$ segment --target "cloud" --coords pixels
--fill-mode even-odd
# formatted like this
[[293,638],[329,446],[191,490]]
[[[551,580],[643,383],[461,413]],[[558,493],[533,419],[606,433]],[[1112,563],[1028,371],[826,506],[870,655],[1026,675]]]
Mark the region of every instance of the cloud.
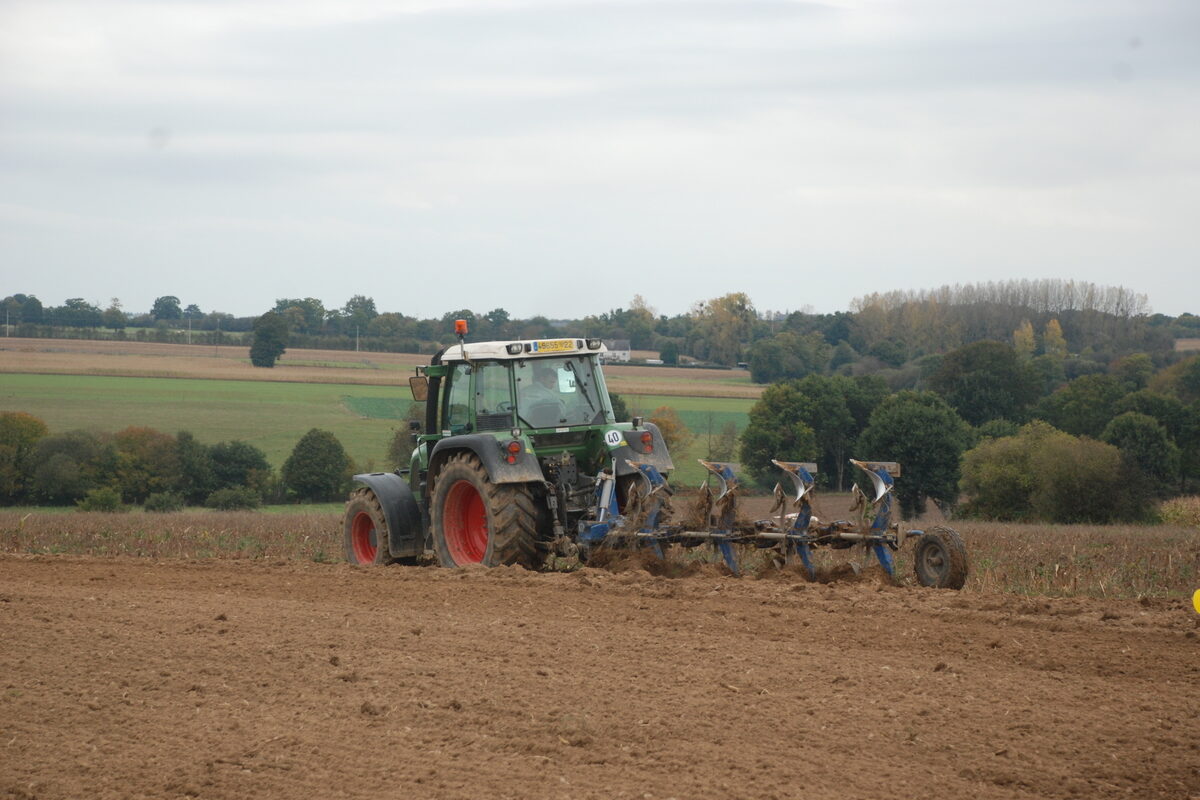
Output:
[[[53,293],[78,282],[94,282],[99,296],[179,293],[170,282],[193,285],[201,305],[252,314],[282,294],[312,294],[337,303],[352,259],[355,291],[401,296],[420,283],[429,310],[500,304],[516,314],[580,315],[627,303],[636,290],[668,314],[723,291],[746,290],[762,305],[836,310],[864,291],[1026,273],[1135,284],[1159,310],[1185,311],[1174,283],[1199,243],[1187,211],[1200,183],[1200,114],[1194,102],[1200,59],[1193,36],[1200,8],[1189,2],[1027,2],[968,4],[947,2],[555,2],[551,3],[233,2],[9,2],[0,11],[0,246],[28,269],[9,290]],[[500,275],[558,276],[583,271],[595,280],[587,294],[558,279],[497,299]],[[126,271],[95,271],[98,255],[145,279],[122,285]]]

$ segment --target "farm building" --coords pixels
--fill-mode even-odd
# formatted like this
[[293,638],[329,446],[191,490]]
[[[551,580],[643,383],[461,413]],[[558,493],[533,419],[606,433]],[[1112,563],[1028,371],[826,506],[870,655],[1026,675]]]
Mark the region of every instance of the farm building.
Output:
[[629,362],[631,357],[631,350],[630,341],[626,339],[603,340],[607,348],[607,352],[601,352],[600,357],[602,361],[611,362]]

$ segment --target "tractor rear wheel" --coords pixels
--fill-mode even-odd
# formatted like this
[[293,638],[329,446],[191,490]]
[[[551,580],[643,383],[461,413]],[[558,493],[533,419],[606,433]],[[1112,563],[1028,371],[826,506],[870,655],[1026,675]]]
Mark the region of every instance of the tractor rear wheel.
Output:
[[346,506],[344,517],[344,543],[347,560],[351,563],[363,565],[374,564],[383,566],[400,560],[391,556],[388,546],[388,528],[381,504],[373,491],[367,488],[361,488],[352,492]]
[[434,548],[442,565],[450,567],[477,564],[492,566],[517,564],[533,570],[540,567],[546,555],[537,538],[537,516],[535,500],[529,486],[522,484],[493,484],[478,457],[471,453],[461,453],[450,457],[437,476],[431,503],[431,525]]
[[939,526],[928,531],[918,538],[914,553],[914,563],[916,575],[920,585],[937,588],[961,589],[965,583],[968,573],[968,564],[965,546],[959,534],[952,529]]

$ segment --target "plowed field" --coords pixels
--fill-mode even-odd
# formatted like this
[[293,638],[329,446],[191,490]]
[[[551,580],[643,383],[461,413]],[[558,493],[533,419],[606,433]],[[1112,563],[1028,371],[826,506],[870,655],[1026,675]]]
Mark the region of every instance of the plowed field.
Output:
[[205,561],[3,555],[0,559],[0,797],[729,798],[1186,798],[1200,795],[1200,654],[1195,613],[1180,600],[1030,599],[1012,595],[897,588],[870,581],[809,585],[784,572],[763,580],[727,578],[710,569],[683,579],[656,578],[641,570],[536,574],[514,569],[365,568],[286,561]]

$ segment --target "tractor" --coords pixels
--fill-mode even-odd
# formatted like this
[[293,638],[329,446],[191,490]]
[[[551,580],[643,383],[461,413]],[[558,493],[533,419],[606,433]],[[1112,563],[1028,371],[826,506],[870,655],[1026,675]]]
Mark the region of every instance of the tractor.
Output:
[[597,517],[597,481],[606,482],[618,507],[623,507],[641,474],[633,462],[651,466],[664,475],[674,467],[658,427],[637,417],[628,423],[615,421],[598,356],[607,349],[599,339],[581,338],[499,342],[465,342],[466,323],[456,322],[459,342],[439,352],[409,380],[415,401],[425,401],[425,423],[410,422],[415,444],[409,466],[396,472],[355,475],[364,486],[351,493],[343,523],[347,559],[358,564],[412,562],[431,549],[443,566],[515,564],[537,569],[550,554],[587,557],[588,544],[578,539],[580,521]]
[[414,445],[409,465],[392,473],[361,474],[347,504],[343,527],[347,560],[357,564],[415,563],[431,551],[445,567],[518,565],[536,570],[552,555],[587,562],[599,548],[649,549],[662,558],[667,547],[711,545],[735,575],[740,572],[738,553],[747,547],[770,548],[777,562],[801,564],[811,579],[816,577],[812,547],[861,548],[868,559],[874,557],[889,575],[895,575],[891,552],[915,538],[916,577],[922,585],[958,589],[965,583],[968,562],[960,535],[948,528],[902,532],[891,520],[893,478],[900,475],[898,463],[850,461],[868,475],[874,487],[873,499],[856,489],[861,513],[858,521],[820,522],[809,504],[815,464],[775,461],[795,490],[795,497],[776,485],[776,518],[754,521],[741,520],[736,509],[740,488],[733,463],[700,461],[720,487],[714,492],[706,479],[686,525],[673,523],[672,492],[667,479],[674,466],[658,426],[637,416],[627,423],[615,421],[599,359],[606,348],[598,338],[573,338],[468,343],[466,322],[457,320],[458,343],[441,350],[408,381],[415,400],[425,402],[425,421],[409,423]]

